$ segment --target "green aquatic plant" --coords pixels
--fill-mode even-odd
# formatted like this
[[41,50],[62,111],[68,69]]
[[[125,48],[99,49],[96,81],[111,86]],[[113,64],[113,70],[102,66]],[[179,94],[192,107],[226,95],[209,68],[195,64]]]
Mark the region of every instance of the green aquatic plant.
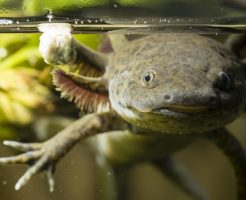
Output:
[[[15,134],[15,127],[21,127],[29,125],[37,119],[41,117],[44,118],[46,112],[52,115],[56,114],[53,95],[54,89],[51,80],[50,74],[52,67],[44,62],[42,57],[38,49],[39,39],[39,35],[30,34],[22,35],[22,36],[10,34],[2,34],[0,37],[0,125],[1,127],[0,138],[13,138]],[[79,34],[76,38],[92,48],[96,49],[99,42],[99,35],[85,35],[79,36]]]
[[38,35],[24,35],[20,38],[19,35],[7,34],[2,34],[0,37],[0,125],[1,127],[0,138],[13,138],[16,134],[16,130],[30,124],[39,116],[41,112],[51,112],[54,107],[52,101],[52,95],[50,89],[46,86],[51,86],[50,75],[51,67],[43,62],[42,58],[37,49],[38,41]]
[[0,123],[8,123],[27,124],[31,122],[34,118],[34,114],[33,110],[42,109],[51,109],[52,107],[50,100],[51,96],[50,92],[46,86],[42,85],[39,81],[39,75],[40,71],[34,69],[30,69],[22,67],[21,68],[13,69],[2,70],[0,74]]

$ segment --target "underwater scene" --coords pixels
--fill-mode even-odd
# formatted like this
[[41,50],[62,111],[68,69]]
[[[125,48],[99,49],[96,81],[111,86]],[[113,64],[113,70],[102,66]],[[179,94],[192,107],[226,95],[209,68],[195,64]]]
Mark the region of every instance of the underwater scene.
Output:
[[0,0],[0,200],[7,200],[81,200],[246,200],[246,129],[245,125],[246,95],[246,0],[74,0]]

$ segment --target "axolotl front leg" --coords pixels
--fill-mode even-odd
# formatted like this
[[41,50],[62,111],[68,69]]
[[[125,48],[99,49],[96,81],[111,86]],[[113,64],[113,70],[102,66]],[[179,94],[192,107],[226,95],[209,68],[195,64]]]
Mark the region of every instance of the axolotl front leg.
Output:
[[[18,190],[23,186],[36,174],[42,171],[46,171],[47,173],[50,189],[52,192],[54,189],[53,173],[57,162],[79,141],[97,134],[115,130],[122,130],[125,126],[118,125],[126,123],[117,117],[116,114],[108,109],[109,105],[107,99],[106,92],[103,83],[100,78],[89,78],[72,73],[71,80],[62,70],[55,68],[53,74],[53,78],[56,85],[63,93],[71,94],[82,110],[92,112],[93,110],[102,112],[93,114],[86,115],[69,126],[52,138],[45,142],[41,143],[30,143],[30,144],[11,141],[4,141],[4,144],[13,148],[24,152],[23,154],[11,157],[0,158],[0,164],[30,164],[31,166],[23,176],[19,180],[16,185],[15,189]],[[79,44],[76,40],[73,39],[70,32],[71,28],[69,24],[53,26],[49,24],[39,27],[43,33],[40,39],[40,51],[47,62],[53,65],[68,65],[72,68],[77,66],[82,63],[86,63],[86,65],[92,65],[96,70],[100,72],[107,61],[107,57],[88,48]],[[86,89],[80,88],[76,83],[78,77],[82,80],[79,82],[87,85]],[[93,90],[97,90],[98,94],[96,94],[92,97]],[[100,90],[96,89],[100,86]]]
[[21,178],[20,178],[15,187],[16,190],[18,190],[23,186],[36,174],[42,171],[46,171],[47,172],[50,189],[50,191],[54,191],[54,181],[52,175],[54,171],[55,166],[58,160],[64,156],[77,142],[81,140],[97,134],[113,130],[115,129],[114,125],[118,119],[111,113],[106,113],[102,114],[94,114],[88,115],[78,120],[63,130],[58,134],[52,138],[45,142],[41,143],[23,143],[11,141],[4,141],[4,144],[18,150],[26,152],[25,153],[12,157],[0,158],[0,164],[31,164],[31,166]]

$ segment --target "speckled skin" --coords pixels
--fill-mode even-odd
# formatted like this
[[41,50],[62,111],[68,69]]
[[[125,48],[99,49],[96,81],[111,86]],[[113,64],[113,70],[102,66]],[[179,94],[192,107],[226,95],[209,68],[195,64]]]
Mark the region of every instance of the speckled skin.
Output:
[[[131,124],[142,129],[137,129],[137,133],[144,133],[139,135],[118,133],[117,135],[113,134],[100,135],[98,141],[100,150],[112,163],[125,163],[133,160],[149,157],[159,157],[177,150],[193,141],[196,137],[190,135],[191,133],[204,135],[208,132],[218,129],[231,122],[241,114],[245,109],[246,88],[245,69],[236,56],[229,51],[221,44],[211,39],[197,35],[189,34],[168,34],[154,35],[154,34],[130,42],[123,45],[117,44],[120,48],[115,51],[112,55],[103,77],[108,83],[109,96],[112,107],[122,118]],[[218,76],[221,71],[228,73],[232,80],[230,89],[223,91],[217,87]],[[149,71],[154,71],[156,75],[150,87],[143,87],[142,82],[144,74]],[[161,107],[179,108],[182,112],[177,112],[170,110],[166,110],[165,114],[153,113],[152,110]],[[129,146],[137,146],[138,150],[129,149],[127,144],[133,144]],[[186,112],[192,108],[197,108],[199,112]],[[206,108],[204,111],[200,112],[199,108]],[[136,129],[130,131],[136,133]],[[175,134],[173,137],[169,134]]]
[[[6,140],[5,144],[12,147],[27,152],[22,155],[4,158],[0,158],[0,164],[29,163],[31,160],[34,164],[15,185],[17,190],[27,183],[32,176],[43,170],[47,170],[48,178],[51,191],[54,187],[54,182],[52,177],[53,169],[57,161],[80,140],[101,133],[108,133],[97,136],[94,144],[100,156],[106,159],[109,164],[116,165],[130,163],[146,159],[155,160],[173,152],[190,143],[200,136],[208,136],[212,140],[214,139],[229,157],[240,152],[238,159],[239,164],[232,159],[240,186],[238,190],[238,199],[246,199],[246,194],[242,188],[246,185],[245,180],[246,157],[238,142],[228,134],[222,144],[218,142],[218,137],[214,138],[212,132],[218,135],[219,129],[234,120],[245,110],[246,102],[246,73],[243,65],[235,55],[219,43],[208,38],[191,34],[167,34],[151,35],[128,42],[125,37],[120,37],[121,43],[117,43],[117,36],[111,36],[111,40],[114,50],[112,54],[105,55],[93,51],[81,45],[73,39],[69,31],[69,25],[66,25],[67,31],[60,33],[49,31],[50,24],[41,38],[40,48],[46,62],[57,64],[68,64],[73,72],[75,66],[83,62],[97,70],[106,72],[100,77],[91,77],[79,76],[58,74],[54,82],[65,96],[77,103],[82,99],[81,105],[87,105],[76,91],[81,91],[96,101],[102,97],[100,95],[93,98],[93,93],[99,93],[106,90],[109,97],[109,110],[98,113],[87,115],[65,129],[54,137],[43,143],[25,144]],[[192,181],[188,183],[178,168],[168,169],[171,174],[171,178],[176,182],[188,193],[197,199],[203,200],[207,199],[200,191],[196,190]],[[145,79],[146,73],[152,76],[151,81]],[[104,88],[99,91],[94,85],[99,85]],[[67,81],[66,77],[75,82]],[[220,78],[222,72],[224,79]]]
[[[163,34],[161,35],[151,35],[137,40],[125,45],[114,54],[111,59],[105,75],[109,81],[109,96],[113,107],[119,115],[129,122],[148,129],[171,133],[192,133],[209,131],[221,127],[235,119],[245,108],[246,86],[244,69],[235,56],[219,43],[211,39],[191,34]],[[165,115],[155,114],[151,112],[154,109],[163,107],[177,107],[185,109],[190,107],[195,108],[205,107],[209,110],[202,112],[197,112],[191,113],[167,111]],[[230,89],[227,91],[220,90],[215,84],[219,81],[218,76],[220,72],[227,72],[233,81]],[[141,83],[144,74],[151,70],[157,75],[151,84],[151,88],[143,87]]]

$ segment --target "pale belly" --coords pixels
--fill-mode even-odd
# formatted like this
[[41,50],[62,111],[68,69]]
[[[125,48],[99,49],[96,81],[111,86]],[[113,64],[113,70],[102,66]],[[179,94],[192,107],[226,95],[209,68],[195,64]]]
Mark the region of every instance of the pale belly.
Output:
[[98,152],[97,153],[106,158],[110,163],[115,164],[126,164],[135,161],[148,159],[160,158],[172,153],[189,144],[195,140],[193,135],[188,135],[158,134],[149,135],[137,134],[133,134],[127,131],[123,132],[114,132],[106,133],[97,136],[94,141]]

